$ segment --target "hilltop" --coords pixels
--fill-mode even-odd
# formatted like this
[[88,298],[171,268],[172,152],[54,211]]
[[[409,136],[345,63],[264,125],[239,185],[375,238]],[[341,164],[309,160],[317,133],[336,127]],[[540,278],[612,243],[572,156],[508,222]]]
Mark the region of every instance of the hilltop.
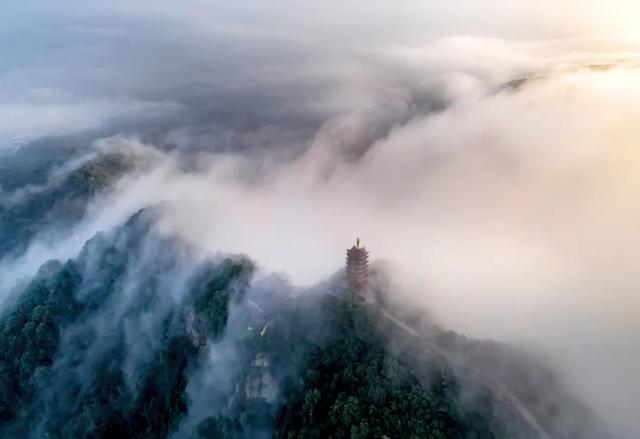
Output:
[[427,320],[405,319],[401,307],[367,303],[356,293],[328,287],[325,292],[302,292],[276,276],[256,279],[254,266],[246,257],[204,257],[183,242],[156,233],[154,211],[141,211],[119,228],[92,237],[75,260],[48,262],[0,318],[0,340],[0,433],[5,437],[147,437],[232,438],[255,437],[296,438],[476,438],[597,437],[598,427],[591,411],[564,393],[551,371],[510,347],[491,342],[478,342],[442,329]]

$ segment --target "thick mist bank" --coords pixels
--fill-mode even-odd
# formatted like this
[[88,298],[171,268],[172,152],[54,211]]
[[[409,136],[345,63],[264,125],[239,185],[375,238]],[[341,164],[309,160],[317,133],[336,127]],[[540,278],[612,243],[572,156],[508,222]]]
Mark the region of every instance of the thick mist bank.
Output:
[[[201,154],[195,172],[184,172],[179,159],[168,158],[152,173],[132,177],[112,199],[116,210],[140,202],[166,201],[163,228],[205,248],[250,254],[265,270],[286,273],[296,283],[312,283],[341,265],[341,250],[359,234],[374,254],[390,261],[399,296],[430,311],[439,321],[464,333],[528,344],[544,351],[572,382],[575,392],[590,401],[624,431],[636,424],[631,410],[636,397],[637,334],[637,262],[624,250],[638,238],[633,218],[640,212],[633,190],[637,177],[635,114],[621,112],[637,89],[635,69],[620,68],[602,72],[583,69],[485,96],[465,98],[434,114],[415,117],[368,145],[358,160],[350,159],[351,148],[358,148],[366,115],[352,114],[326,123],[311,140],[305,154],[292,161],[221,154]],[[631,391],[622,391],[614,378],[623,376]]]

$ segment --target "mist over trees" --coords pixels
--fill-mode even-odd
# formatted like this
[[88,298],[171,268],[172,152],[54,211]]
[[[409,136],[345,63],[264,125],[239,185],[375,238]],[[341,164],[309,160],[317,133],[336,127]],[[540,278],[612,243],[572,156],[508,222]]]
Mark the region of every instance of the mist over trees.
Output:
[[[210,259],[178,240],[157,232],[155,210],[139,211],[123,225],[90,238],[76,259],[48,262],[3,311],[0,322],[0,433],[4,437],[135,437],[240,438],[251,437],[302,438],[510,438],[539,437],[528,422],[502,394],[480,377],[467,372],[430,346],[453,352],[484,350],[483,346],[424,321],[418,341],[383,316],[377,305],[367,304],[358,294],[344,290],[339,277],[309,293],[301,293],[279,277],[255,278],[253,263],[242,257]],[[543,367],[510,359],[506,349],[496,346],[492,348],[514,380],[503,385],[521,394],[521,400],[557,438],[586,437],[594,432],[592,423],[559,423],[566,418],[576,421],[589,412],[578,403],[566,404],[567,397],[527,381],[529,374],[546,373]],[[556,401],[553,411],[540,412],[539,406]]]

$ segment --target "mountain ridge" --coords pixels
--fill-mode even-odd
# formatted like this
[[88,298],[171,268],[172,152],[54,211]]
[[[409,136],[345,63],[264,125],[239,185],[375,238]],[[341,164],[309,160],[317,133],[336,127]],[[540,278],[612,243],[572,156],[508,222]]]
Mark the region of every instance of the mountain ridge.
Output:
[[[300,438],[304,437],[521,438],[542,436],[527,418],[473,370],[483,361],[463,359],[467,352],[489,348],[429,323],[408,332],[399,318],[403,308],[370,304],[337,284],[312,294],[299,290],[278,277],[254,278],[255,267],[247,258],[204,258],[181,241],[155,233],[156,216],[153,210],[141,210],[119,228],[93,236],[76,258],[65,262],[49,261],[10,308],[4,310],[0,322],[0,383],[4,397],[0,404],[0,433],[10,436],[87,437],[255,437]],[[589,433],[593,426],[567,423],[554,427],[561,415],[531,409],[534,419],[547,417],[540,428],[558,438],[587,437],[578,427]],[[528,372],[492,376],[508,389],[519,383],[518,401],[530,408],[547,398],[523,378]],[[493,345],[505,362],[538,370],[524,359],[520,364]],[[586,410],[577,402],[568,416],[580,418]],[[555,401],[557,411],[566,406],[567,399],[560,391]],[[482,374],[491,369],[493,363],[485,357]],[[531,401],[521,402],[527,392],[532,393]]]

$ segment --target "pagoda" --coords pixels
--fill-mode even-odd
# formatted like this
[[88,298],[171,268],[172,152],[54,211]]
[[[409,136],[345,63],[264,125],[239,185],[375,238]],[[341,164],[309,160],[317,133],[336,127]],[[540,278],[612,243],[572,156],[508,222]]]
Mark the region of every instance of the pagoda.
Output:
[[353,292],[361,292],[367,289],[368,281],[368,252],[365,247],[360,247],[360,239],[357,237],[356,244],[349,249],[347,249],[346,266],[346,279],[349,290]]

